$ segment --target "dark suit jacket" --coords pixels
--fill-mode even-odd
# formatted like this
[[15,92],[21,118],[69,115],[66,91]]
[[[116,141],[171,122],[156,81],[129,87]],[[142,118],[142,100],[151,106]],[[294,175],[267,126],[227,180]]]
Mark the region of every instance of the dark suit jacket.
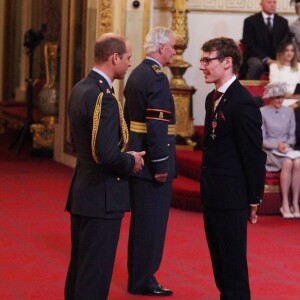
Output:
[[257,57],[262,60],[267,57],[274,59],[276,58],[276,54],[279,43],[289,34],[289,30],[288,21],[284,18],[276,14],[274,15],[272,32],[271,35],[271,41],[269,38],[269,33],[266,25],[264,21],[262,13],[260,12],[248,17],[244,20],[243,35],[242,41],[244,45],[245,49],[244,58],[246,59],[250,57]]
[[[175,125],[175,108],[173,98],[171,93],[167,76],[160,70],[158,65],[153,61],[148,59],[144,59],[141,64],[134,69],[128,78],[124,92],[126,98],[124,112],[129,129],[130,127],[130,121],[145,123],[147,128],[147,133],[141,133],[130,131],[129,150],[134,149],[138,151],[146,150],[146,154],[144,158],[145,164],[142,170],[133,175],[137,177],[155,181],[154,174],[167,172],[169,181],[173,180],[176,175],[175,146],[175,135],[168,135],[168,124]],[[164,115],[169,117],[168,121],[159,118],[159,114],[162,110]],[[166,115],[164,112],[170,112]]]
[[[119,147],[120,135],[120,130],[119,113],[117,101],[105,79],[95,71],[91,71],[86,78],[79,82],[72,90],[68,106],[72,140],[77,156],[77,162],[70,188],[67,202],[66,209],[73,214],[92,217],[113,218],[122,218],[123,212],[130,209],[129,192],[129,188],[126,176],[130,175],[134,167],[134,157],[121,151]],[[100,160],[100,165],[93,160],[91,148],[93,117],[96,101],[101,91],[103,93],[100,122],[95,145],[97,156]]]
[[[258,106],[248,91],[240,84],[238,80],[235,80],[226,91],[217,107],[213,115],[212,112],[212,92],[207,96],[205,105],[206,109],[204,140],[201,176],[201,198],[205,207],[216,209],[247,209],[250,204],[256,204],[260,203],[264,187],[266,155],[262,149],[262,130],[261,132],[262,119],[260,111]],[[215,120],[215,138],[212,137],[213,123]]]

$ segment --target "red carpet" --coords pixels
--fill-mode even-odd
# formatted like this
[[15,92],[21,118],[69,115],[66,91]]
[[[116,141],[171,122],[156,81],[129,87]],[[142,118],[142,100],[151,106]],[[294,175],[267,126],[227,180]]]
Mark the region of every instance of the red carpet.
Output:
[[[0,161],[0,299],[11,300],[62,300],[64,283],[70,251],[69,216],[63,211],[69,183],[73,170],[49,159],[30,158],[23,149],[18,161]],[[249,226],[249,236],[248,253],[250,279],[252,291],[252,300],[300,300],[300,220],[285,220],[278,216],[260,216],[258,224]],[[174,289],[174,295],[169,299],[180,300],[217,300],[219,296],[214,284],[209,256],[204,234],[202,213],[186,211],[171,208],[163,263],[157,277],[164,286]],[[154,297],[136,296],[126,293],[127,278],[126,273],[126,263],[129,214],[126,214],[122,227],[109,300],[152,299]],[[1,150],[0,157],[5,156]]]

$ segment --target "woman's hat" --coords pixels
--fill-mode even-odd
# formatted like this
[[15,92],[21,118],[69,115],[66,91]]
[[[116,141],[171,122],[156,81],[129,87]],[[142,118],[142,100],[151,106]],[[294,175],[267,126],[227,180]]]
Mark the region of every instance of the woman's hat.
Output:
[[265,86],[264,94],[263,95],[263,99],[275,98],[276,97],[285,96],[287,93],[287,84],[284,82],[273,82],[275,83],[270,83]]

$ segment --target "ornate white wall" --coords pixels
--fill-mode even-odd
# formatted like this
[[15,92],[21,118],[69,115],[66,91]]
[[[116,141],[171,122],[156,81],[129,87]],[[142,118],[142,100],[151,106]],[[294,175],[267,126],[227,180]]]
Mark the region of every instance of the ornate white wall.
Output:
[[[255,12],[260,10],[260,0],[226,0],[228,1],[220,0],[187,0],[187,7],[192,10],[212,11],[243,12]],[[293,6],[289,5],[290,1],[284,0],[277,0],[277,11],[280,13],[287,13],[294,12]]]

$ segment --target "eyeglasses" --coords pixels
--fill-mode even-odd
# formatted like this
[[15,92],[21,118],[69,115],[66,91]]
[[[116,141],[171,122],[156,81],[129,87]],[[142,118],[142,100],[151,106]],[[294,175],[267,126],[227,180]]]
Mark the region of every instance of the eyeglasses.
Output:
[[212,58],[205,57],[200,59],[200,64],[201,62],[204,66],[208,66],[209,65],[211,61],[216,60],[223,59],[226,57],[221,56],[220,57],[216,57]]

